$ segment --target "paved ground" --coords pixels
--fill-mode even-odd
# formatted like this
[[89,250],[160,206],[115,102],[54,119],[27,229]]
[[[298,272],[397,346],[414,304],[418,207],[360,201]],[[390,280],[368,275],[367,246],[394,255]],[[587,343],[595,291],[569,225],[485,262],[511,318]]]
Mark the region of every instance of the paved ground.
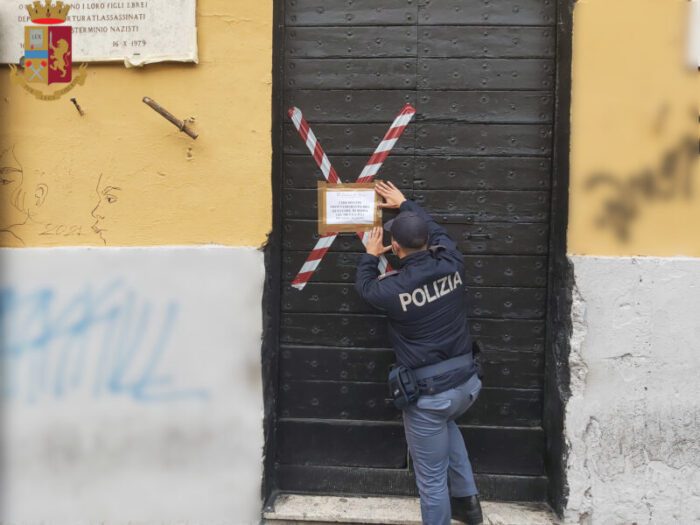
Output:
[[[274,504],[274,511],[266,512],[264,516],[268,525],[287,525],[312,522],[316,525],[361,524],[406,525],[421,525],[419,504],[416,498],[393,497],[389,498],[379,497],[342,497],[295,495],[279,495]],[[545,504],[524,504],[493,502],[482,502],[485,520],[484,525],[551,525],[559,523]]]

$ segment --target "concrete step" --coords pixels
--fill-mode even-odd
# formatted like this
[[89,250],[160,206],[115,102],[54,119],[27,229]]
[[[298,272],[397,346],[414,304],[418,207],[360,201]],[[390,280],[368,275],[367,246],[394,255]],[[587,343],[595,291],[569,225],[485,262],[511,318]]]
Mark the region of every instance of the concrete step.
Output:
[[[317,525],[360,524],[405,525],[421,525],[419,502],[417,498],[403,497],[351,497],[279,494],[271,506],[265,509],[263,523],[270,525],[312,524]],[[560,523],[546,504],[491,502],[481,502],[484,515],[484,525],[552,525]],[[459,525],[459,522],[453,521],[453,525]]]

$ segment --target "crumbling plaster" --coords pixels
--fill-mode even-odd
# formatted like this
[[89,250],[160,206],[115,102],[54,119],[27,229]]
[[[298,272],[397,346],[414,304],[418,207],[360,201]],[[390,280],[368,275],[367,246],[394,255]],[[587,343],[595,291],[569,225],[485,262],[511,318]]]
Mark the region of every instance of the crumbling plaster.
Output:
[[565,517],[567,523],[595,524],[630,523],[696,523],[700,521],[700,384],[697,379],[700,361],[700,259],[680,258],[650,258],[572,256],[576,284],[573,291],[571,350],[569,360],[571,375],[571,396],[566,407],[565,430],[569,494]]

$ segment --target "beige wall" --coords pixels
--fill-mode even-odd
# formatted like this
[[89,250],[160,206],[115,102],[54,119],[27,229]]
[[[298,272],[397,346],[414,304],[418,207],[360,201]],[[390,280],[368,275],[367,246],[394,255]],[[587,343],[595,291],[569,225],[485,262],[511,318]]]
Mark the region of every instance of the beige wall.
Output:
[[[5,153],[0,165],[20,165],[23,171],[23,181],[14,179],[0,187],[0,246],[112,245],[117,246],[219,243],[227,245],[260,246],[271,227],[271,105],[272,1],[234,2],[227,0],[199,0],[197,18],[200,52],[199,65],[167,64],[129,70],[120,65],[90,65],[86,84],[57,101],[41,102],[10,82],[9,73],[0,75],[0,150],[14,147],[14,155]],[[142,103],[143,96],[150,96],[180,118],[193,117],[199,140],[193,141]],[[75,96],[87,114],[82,118],[68,99]],[[92,231],[96,222],[101,234]]]
[[[25,179],[0,186],[1,205],[0,245],[13,246],[203,244],[260,245],[271,227],[270,138],[272,3],[199,0],[198,11],[200,65],[154,65],[135,70],[116,65],[90,65],[87,83],[59,101],[42,103],[9,82],[9,75],[0,75],[1,148],[15,148],[0,164],[20,163]],[[698,168],[689,148],[697,142],[698,73],[686,65],[686,0],[579,0],[575,6],[574,36],[569,246],[571,253],[609,255],[700,255],[700,238],[693,231],[700,218]],[[193,117],[200,138],[193,142],[141,103],[142,96],[150,96],[180,117]],[[68,99],[75,95],[87,114],[81,118]],[[675,158],[675,167],[665,171],[663,167]],[[121,188],[106,195],[105,188]]]
[[579,0],[575,6],[574,20],[569,251],[575,254],[615,255],[700,256],[700,235],[696,232],[700,219],[700,183],[698,157],[698,101],[700,94],[697,71],[690,67],[687,58],[687,0]]

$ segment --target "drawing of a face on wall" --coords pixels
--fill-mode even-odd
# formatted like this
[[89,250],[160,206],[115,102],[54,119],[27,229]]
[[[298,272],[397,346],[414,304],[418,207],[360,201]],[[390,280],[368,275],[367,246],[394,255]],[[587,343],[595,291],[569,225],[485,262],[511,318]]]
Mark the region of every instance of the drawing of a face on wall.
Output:
[[111,231],[115,223],[115,216],[119,216],[119,201],[122,191],[121,187],[110,184],[108,180],[101,174],[97,184],[98,203],[91,213],[95,221],[92,228],[100,237],[106,246]]
[[48,191],[48,186],[42,183],[28,184],[25,180],[24,171],[15,154],[13,146],[0,150],[0,232],[6,235],[0,236],[0,245],[23,244],[22,233],[22,227],[32,222],[39,208],[44,204]]

